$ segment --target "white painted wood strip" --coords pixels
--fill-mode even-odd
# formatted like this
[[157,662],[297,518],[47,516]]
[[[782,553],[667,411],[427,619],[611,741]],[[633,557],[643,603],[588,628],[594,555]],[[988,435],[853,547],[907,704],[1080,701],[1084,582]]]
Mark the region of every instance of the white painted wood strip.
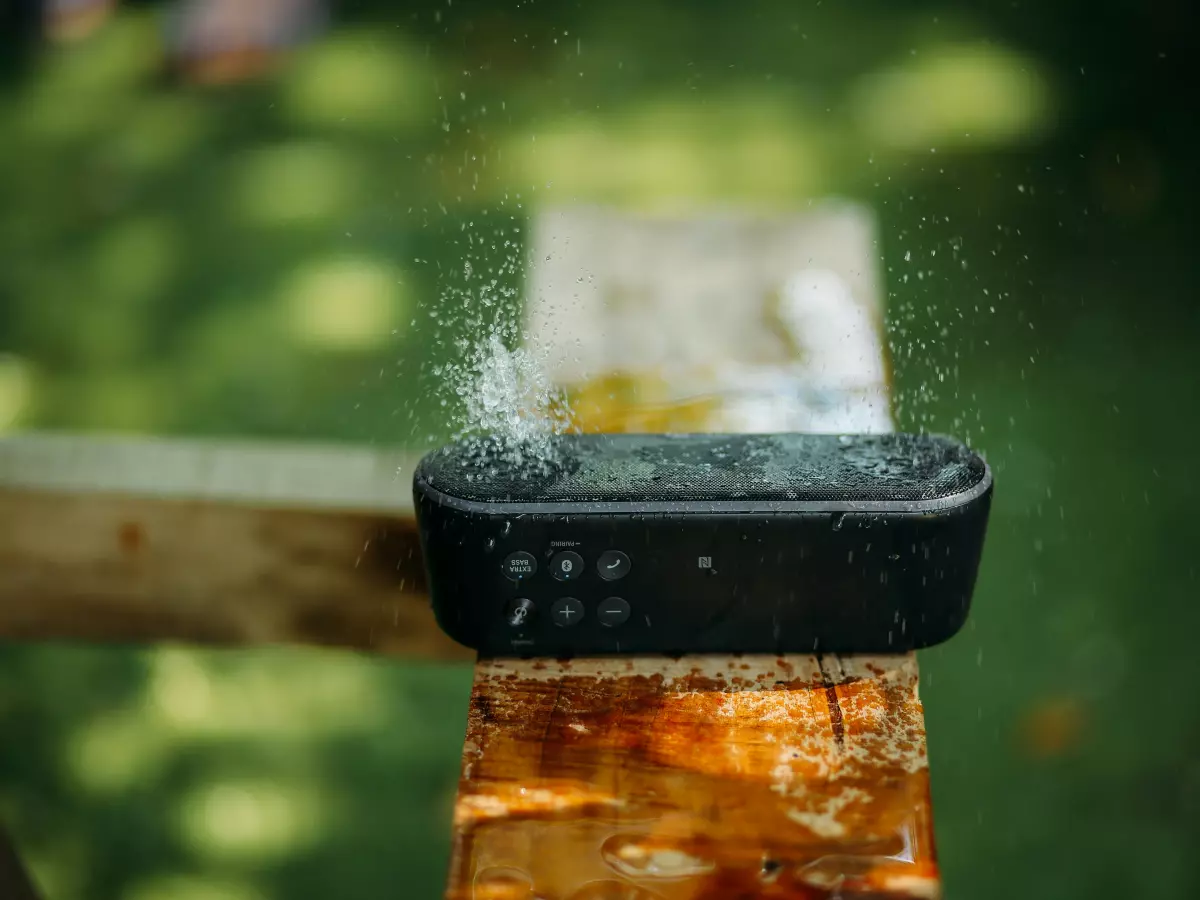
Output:
[[411,480],[416,454],[351,446],[260,442],[229,442],[139,437],[30,433],[0,437],[0,488],[67,493],[112,493],[129,496],[223,501],[276,508],[332,509],[412,513]]

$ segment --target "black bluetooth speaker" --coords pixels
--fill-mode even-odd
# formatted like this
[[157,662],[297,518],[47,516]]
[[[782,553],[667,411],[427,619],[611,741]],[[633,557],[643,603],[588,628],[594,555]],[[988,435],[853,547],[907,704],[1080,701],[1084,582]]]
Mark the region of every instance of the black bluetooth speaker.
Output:
[[489,655],[594,655],[620,653],[898,652],[932,645],[953,636],[966,619],[984,539],[992,486],[991,471],[980,457],[948,437],[905,435],[700,435],[615,434],[556,436],[537,455],[484,439],[459,442],[426,455],[414,474],[415,505],[433,605],[439,624],[456,640]]

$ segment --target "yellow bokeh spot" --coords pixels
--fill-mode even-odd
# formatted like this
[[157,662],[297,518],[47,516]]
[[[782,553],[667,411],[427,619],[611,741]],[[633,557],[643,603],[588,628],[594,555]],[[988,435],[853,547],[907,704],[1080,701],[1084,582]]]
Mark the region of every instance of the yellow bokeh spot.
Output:
[[294,335],[304,343],[321,348],[340,350],[361,350],[376,347],[388,341],[402,317],[403,295],[400,272],[387,262],[364,257],[338,257],[304,265],[284,284],[283,295],[288,326]]
[[361,170],[353,154],[334,145],[320,142],[293,141],[253,150],[237,161],[228,187],[234,216],[256,224],[275,225],[322,223],[349,213],[360,199]]
[[688,98],[659,99],[637,105],[613,115],[565,118],[511,137],[502,156],[509,182],[536,184],[539,198],[547,194],[577,202],[604,202],[629,208],[686,210],[694,206],[729,201],[769,207],[792,206],[800,198],[821,190],[826,174],[826,126],[818,126],[805,105],[785,93],[759,97],[740,92],[731,92],[702,102]]
[[[266,736],[273,740],[301,741],[337,731],[369,729],[376,724],[385,704],[371,666],[348,659],[314,660],[310,653],[275,648],[258,652],[235,665],[214,666],[211,653],[180,647],[164,647],[152,651],[146,697],[147,712],[181,740],[238,738]],[[295,691],[296,678],[309,678],[316,666],[320,672],[305,691]]]
[[91,282],[94,288],[102,292],[105,302],[123,305],[151,299],[163,292],[172,276],[179,256],[179,245],[172,220],[166,218],[146,216],[124,220],[109,227],[98,235],[92,251]]
[[298,123],[325,128],[343,128],[388,131],[418,122],[429,113],[429,101],[434,97],[433,77],[418,54],[402,43],[373,34],[342,33],[312,46],[295,57],[282,85],[282,106]]
[[122,894],[121,900],[266,900],[267,896],[250,881],[210,875],[173,874],[156,876],[137,882]]
[[34,384],[32,369],[26,361],[16,355],[0,354],[0,432],[19,426],[31,403]]
[[[173,400],[170,386],[155,369],[139,367],[97,374],[73,385],[73,402],[77,403],[76,426],[85,430],[91,428],[115,431],[146,431],[156,429],[169,413]],[[123,322],[121,318],[112,317],[118,331]]]
[[216,781],[185,796],[178,809],[177,823],[182,839],[198,854],[209,859],[227,861],[259,861],[281,858],[309,847],[326,832],[329,817],[327,805],[319,794],[301,784],[251,779]]
[[144,10],[119,14],[88,41],[68,48],[58,48],[40,57],[32,82],[20,101],[20,122],[25,132],[36,140],[52,143],[67,143],[110,132],[114,122],[129,108],[129,101],[137,95],[141,86],[162,62],[162,50],[158,25],[153,15]]
[[152,654],[147,691],[147,702],[164,722],[176,727],[200,726],[218,712],[213,681],[209,670],[195,653],[179,648],[162,648]]
[[924,50],[904,64],[865,76],[851,93],[851,107],[864,137],[871,143],[904,150],[927,150],[947,146],[980,146],[1005,143],[1037,133],[1046,123],[1049,110],[1049,89],[1032,62],[997,46],[951,45]]
[[74,781],[87,791],[96,794],[119,794],[139,781],[151,778],[164,761],[171,748],[169,734],[154,721],[134,710],[104,714],[97,717],[75,732],[65,744],[65,765]]
[[207,140],[215,126],[219,125],[215,111],[198,97],[175,93],[165,96],[151,95],[140,97],[136,106],[130,110],[120,129],[116,129],[106,138],[106,150],[118,164],[140,172],[162,171],[184,163],[187,154]]

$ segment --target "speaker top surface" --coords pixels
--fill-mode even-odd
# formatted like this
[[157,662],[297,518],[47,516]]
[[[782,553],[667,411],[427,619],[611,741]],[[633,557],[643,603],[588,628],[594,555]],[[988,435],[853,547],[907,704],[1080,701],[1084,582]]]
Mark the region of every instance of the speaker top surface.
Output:
[[467,439],[432,452],[422,460],[413,478],[416,489],[474,503],[543,504],[603,503],[634,504],[713,502],[810,503],[832,508],[840,504],[854,505],[944,503],[976,496],[990,486],[991,475],[983,459],[955,439],[940,436],[901,434],[849,435],[779,434],[569,434],[550,437],[547,451],[535,456],[487,438]]

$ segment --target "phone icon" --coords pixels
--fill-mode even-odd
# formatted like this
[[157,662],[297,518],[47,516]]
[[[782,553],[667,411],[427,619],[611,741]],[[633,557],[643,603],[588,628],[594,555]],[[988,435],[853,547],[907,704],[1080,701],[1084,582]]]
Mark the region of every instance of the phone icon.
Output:
[[629,557],[621,551],[611,550],[604,552],[597,561],[597,572],[605,581],[614,581],[625,577],[631,569],[631,563]]

